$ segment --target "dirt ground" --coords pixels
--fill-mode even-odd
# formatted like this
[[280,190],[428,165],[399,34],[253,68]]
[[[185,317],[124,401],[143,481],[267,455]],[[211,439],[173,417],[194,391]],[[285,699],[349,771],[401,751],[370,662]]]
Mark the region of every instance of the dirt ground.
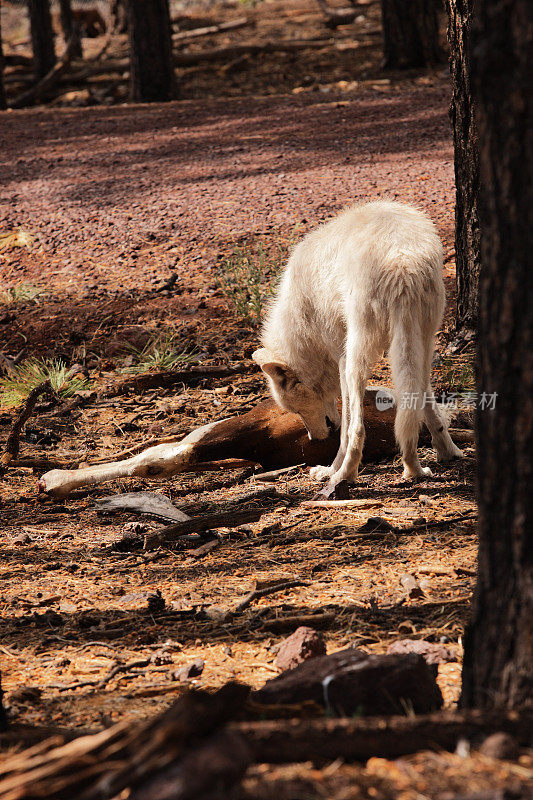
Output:
[[[45,407],[29,421],[20,454],[22,458],[88,462],[168,434],[183,435],[201,424],[250,409],[267,391],[249,355],[257,344],[257,329],[237,318],[219,288],[218,268],[237,246],[262,244],[269,255],[284,250],[288,243],[350,202],[388,197],[414,203],[432,215],[444,242],[448,308],[437,346],[441,355],[454,335],[453,154],[448,121],[449,85],[443,69],[400,77],[379,72],[380,31],[354,37],[353,29],[340,29],[339,39],[358,43],[351,49],[249,59],[221,76],[212,66],[183,73],[183,101],[160,105],[35,108],[2,116],[0,168],[0,234],[20,228],[31,233],[31,244],[0,251],[0,276],[5,289],[28,283],[41,289],[36,299],[0,306],[1,354],[8,357],[51,356],[82,365],[95,391],[66,416]],[[257,688],[274,675],[276,645],[296,627],[295,617],[313,617],[331,652],[355,643],[373,652],[383,652],[397,639],[409,637],[447,643],[458,660],[440,665],[438,679],[447,707],[455,707],[460,689],[461,641],[475,580],[476,552],[473,446],[466,446],[464,461],[439,466],[431,450],[422,448],[422,460],[436,472],[433,480],[415,484],[402,481],[398,459],[365,466],[351,496],[370,501],[367,509],[310,509],[300,505],[317,491],[304,468],[277,480],[275,497],[261,495],[263,485],[245,471],[181,475],[163,483],[129,479],[78,492],[61,502],[36,492],[38,469],[11,465],[0,480],[1,554],[2,682],[11,716],[24,723],[94,730],[161,710],[187,688],[173,673],[199,657],[206,667],[189,685],[213,689],[234,678]],[[521,797],[530,778],[531,756],[524,752],[521,764],[448,754],[426,753],[392,762],[374,758],[365,765],[254,767],[233,796],[245,798],[493,797],[499,788]],[[236,507],[252,493],[265,512],[260,521],[234,532],[222,531],[219,546],[202,556],[168,547],[149,554],[113,551],[112,543],[133,522],[152,528],[162,523],[130,514],[98,515],[93,501],[107,495],[142,489],[159,490],[190,515]],[[238,367],[238,376],[99,400],[95,392],[116,379],[127,360],[127,343],[140,348],[155,336],[170,329],[181,347],[195,350],[200,364]],[[286,19],[308,38],[325,34],[315,5],[299,0],[289,6],[269,2],[253,8],[259,31],[287,36]],[[229,622],[223,617],[261,578],[298,577],[309,583],[259,600]],[[356,540],[352,535],[372,515],[413,531]],[[442,364],[434,371],[437,391],[464,389]],[[406,572],[417,577],[424,596],[409,600],[399,580]],[[197,18],[228,18],[225,6],[187,10]],[[360,30],[377,28],[377,5],[364,6]],[[15,412],[0,411],[0,441],[3,449]],[[151,662],[106,679],[116,662]],[[380,363],[372,379],[386,383],[389,371]],[[159,590],[165,606],[152,599]]]

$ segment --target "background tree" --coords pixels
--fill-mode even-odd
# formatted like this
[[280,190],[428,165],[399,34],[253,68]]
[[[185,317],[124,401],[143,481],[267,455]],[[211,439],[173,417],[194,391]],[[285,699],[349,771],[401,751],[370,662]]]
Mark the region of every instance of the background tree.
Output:
[[130,49],[132,99],[140,101],[169,101],[174,95],[174,75],[170,18],[168,0],[128,0],[128,20]]
[[462,704],[475,707],[514,706],[533,701],[533,500],[532,484],[533,422],[533,282],[531,275],[533,216],[533,103],[530,78],[533,73],[533,5],[530,0],[509,0],[499,3],[488,0],[476,0],[476,23],[471,58],[471,77],[479,136],[480,176],[479,216],[482,233],[478,349],[478,392],[497,393],[495,410],[479,409],[477,416],[479,507],[480,513],[479,569],[473,617],[465,638]]
[[439,21],[438,12],[439,6],[436,0],[381,0],[381,6],[384,41],[384,68],[395,68],[420,67],[436,63],[443,57],[439,44]]
[[82,53],[81,38],[73,17],[71,5],[71,0],[59,0],[61,26],[63,31],[63,35],[66,43],[70,41],[74,37],[73,49],[72,53],[73,57],[82,57]]
[[1,22],[1,12],[0,15],[0,110],[3,110],[7,108],[7,104],[5,92],[4,81],[3,77],[4,69],[4,61],[2,41]]
[[54,40],[49,0],[28,0],[28,4],[30,19],[32,47],[33,52],[34,74],[37,81],[43,77],[51,70],[55,63],[56,59],[54,45]]
[[480,260],[480,237],[478,216],[479,172],[478,140],[470,82],[471,32],[473,9],[478,0],[447,0],[448,20],[448,36],[450,47],[450,66],[453,90],[450,112],[454,139],[456,192],[455,229],[455,241],[457,292],[457,326],[459,330],[475,330],[478,311],[478,291]]

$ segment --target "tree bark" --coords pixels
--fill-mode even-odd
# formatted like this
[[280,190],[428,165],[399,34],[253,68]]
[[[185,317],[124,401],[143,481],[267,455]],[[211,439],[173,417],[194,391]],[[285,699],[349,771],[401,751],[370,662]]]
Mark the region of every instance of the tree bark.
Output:
[[436,63],[441,60],[442,54],[439,46],[438,27],[438,8],[436,0],[381,0],[382,20],[384,40],[384,68],[396,69],[425,66]]
[[509,0],[495,4],[489,0],[477,0],[471,63],[471,76],[480,146],[480,225],[482,233],[479,322],[477,366],[479,396],[495,394],[495,409],[479,408],[477,413],[479,513],[480,517],[479,571],[472,619],[465,638],[462,699],[463,707],[515,707],[522,703],[533,704],[533,507],[532,503],[533,401],[533,285],[530,262],[533,245],[533,100],[531,95],[533,6],[529,0]]
[[128,0],[131,77],[131,91],[133,100],[149,102],[171,100],[174,94],[174,76],[170,18],[168,0]]
[[5,110],[7,107],[7,102],[6,98],[4,82],[3,78],[4,72],[4,59],[2,43],[1,22],[1,14],[0,17],[0,110]]
[[457,293],[457,314],[456,321],[458,330],[475,330],[478,312],[478,290],[480,263],[480,236],[478,216],[479,170],[478,140],[470,82],[471,34],[473,10],[477,0],[447,0],[448,22],[448,37],[450,48],[450,68],[453,90],[450,112],[454,140],[456,195],[455,226],[455,241]]
[[72,56],[74,58],[82,58],[82,52],[81,39],[73,18],[71,4],[71,0],[59,0],[61,25],[65,42],[66,44],[74,37]]
[[39,80],[49,73],[56,61],[52,24],[49,0],[28,0],[28,4],[30,19],[32,47],[33,51],[34,75],[36,80]]

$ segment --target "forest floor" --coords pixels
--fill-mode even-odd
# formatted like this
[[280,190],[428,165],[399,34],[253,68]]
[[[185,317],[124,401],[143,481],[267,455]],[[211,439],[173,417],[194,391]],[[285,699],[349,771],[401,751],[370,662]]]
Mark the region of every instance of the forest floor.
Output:
[[[85,463],[167,435],[184,435],[199,425],[250,409],[267,391],[250,355],[258,342],[257,327],[239,315],[220,287],[234,264],[263,259],[273,275],[293,240],[349,203],[386,197],[415,203],[433,217],[444,243],[448,308],[436,347],[441,357],[433,378],[437,392],[458,392],[459,403],[472,388],[470,352],[447,358],[445,351],[454,337],[453,152],[448,122],[449,84],[443,70],[392,77],[378,72],[380,37],[373,32],[348,86],[337,61],[345,51],[259,58],[240,66],[238,88],[215,70],[187,70],[182,93],[190,99],[164,105],[37,109],[9,113],[2,120],[0,168],[0,235],[20,228],[29,234],[25,244],[0,250],[0,277],[8,292],[0,309],[1,355],[8,358],[54,357],[79,366],[90,382],[81,404],[65,416],[45,406],[27,423],[20,458]],[[439,466],[431,450],[422,448],[421,459],[435,471],[435,479],[415,484],[402,481],[398,460],[365,465],[351,497],[369,500],[371,510],[308,509],[300,504],[317,490],[304,468],[278,480],[274,498],[258,497],[265,514],[236,538],[224,534],[218,547],[202,555],[168,548],[151,554],[119,553],[110,546],[133,522],[156,528],[158,522],[130,514],[97,515],[93,501],[111,494],[144,489],[160,491],[190,515],[227,509],[263,486],[243,471],[179,476],[162,482],[128,479],[75,493],[61,502],[36,492],[37,469],[11,465],[0,480],[2,683],[12,717],[26,723],[96,730],[125,718],[136,719],[165,708],[187,687],[173,672],[200,657],[206,666],[189,684],[213,690],[233,678],[257,688],[274,675],[276,645],[296,627],[295,617],[314,617],[331,653],[352,644],[377,653],[403,637],[447,643],[456,661],[440,664],[438,679],[447,708],[455,707],[460,689],[461,639],[468,616],[476,568],[476,519],[455,520],[474,511],[474,448],[466,445],[464,461]],[[392,762],[374,758],[364,766],[335,764],[320,771],[309,764],[251,769],[232,798],[431,798],[525,796],[532,754],[522,753],[522,764],[428,752]],[[198,364],[236,367],[238,375],[101,400],[97,392],[142,361],[141,350],[170,342],[179,351],[194,352]],[[260,600],[229,621],[218,611],[232,608],[261,578],[302,578],[306,584]],[[267,3],[272,38],[278,14],[297,21],[309,37],[325,32],[315,7],[300,0],[284,12],[284,4]],[[348,537],[371,516],[381,516],[399,528],[416,525],[416,531],[356,542]],[[409,600],[399,580],[407,572],[418,578],[424,594]],[[3,449],[15,411],[0,412],[0,440]],[[117,661],[149,663],[106,679]],[[377,364],[373,382],[388,383],[387,365]],[[369,27],[377,25],[375,4],[364,8]],[[19,287],[36,287],[33,300],[20,299]],[[159,590],[166,604],[162,610],[147,602]]]

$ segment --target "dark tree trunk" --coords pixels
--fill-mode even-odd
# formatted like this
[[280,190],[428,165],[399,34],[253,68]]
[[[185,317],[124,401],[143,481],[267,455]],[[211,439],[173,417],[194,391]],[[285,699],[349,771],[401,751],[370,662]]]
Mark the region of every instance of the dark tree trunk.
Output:
[[381,0],[382,19],[384,40],[384,67],[393,69],[415,67],[421,67],[438,62],[443,56],[439,45],[438,24],[438,6],[436,0]]
[[74,36],[75,38],[72,54],[74,58],[82,58],[82,51],[80,33],[75,24],[72,12],[71,4],[71,0],[59,0],[60,8],[60,14],[61,24],[65,41],[67,44]]
[[478,352],[478,393],[497,394],[494,410],[479,408],[477,418],[480,524],[479,569],[473,616],[465,638],[462,705],[485,708],[533,703],[533,316],[533,281],[531,275],[531,254],[533,247],[533,99],[531,94],[533,9],[532,0],[509,0],[495,4],[492,0],[476,0],[476,12],[471,63],[471,76],[480,146],[480,225],[482,233]]
[[131,77],[132,96],[135,101],[164,101],[172,99],[174,91],[174,76],[170,19],[168,0],[128,0]]
[[480,260],[480,237],[478,217],[479,169],[478,141],[470,83],[471,31],[473,8],[478,0],[447,0],[448,20],[448,37],[451,51],[450,62],[453,90],[450,114],[453,129],[455,158],[456,198],[455,223],[455,243],[457,287],[457,329],[462,330],[474,330],[477,322],[478,308],[478,291]]
[[31,36],[33,53],[34,73],[36,80],[43,78],[52,68],[56,61],[54,45],[54,40],[49,0],[28,0],[31,29]]
[[7,104],[5,92],[4,79],[4,61],[2,41],[1,24],[1,13],[0,16],[0,110],[4,110],[7,108]]

